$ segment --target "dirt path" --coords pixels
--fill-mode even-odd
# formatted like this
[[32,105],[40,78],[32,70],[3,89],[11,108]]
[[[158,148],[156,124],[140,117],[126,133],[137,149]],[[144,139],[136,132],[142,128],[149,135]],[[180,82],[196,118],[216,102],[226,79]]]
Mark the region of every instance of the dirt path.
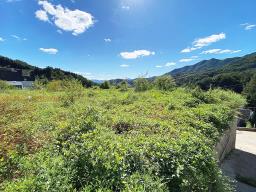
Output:
[[[222,164],[221,167],[224,173],[232,178],[238,180],[237,185],[236,183],[237,192],[256,192],[256,137],[256,132],[238,131],[237,132],[236,149],[232,152]],[[252,185],[247,185],[250,184]]]

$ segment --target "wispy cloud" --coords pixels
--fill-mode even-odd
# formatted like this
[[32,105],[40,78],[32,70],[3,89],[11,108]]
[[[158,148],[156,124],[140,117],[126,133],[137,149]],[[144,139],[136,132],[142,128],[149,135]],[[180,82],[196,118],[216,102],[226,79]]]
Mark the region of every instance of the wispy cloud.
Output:
[[245,23],[240,25],[243,26],[245,30],[251,30],[256,27],[256,25],[255,24]]
[[196,56],[193,56],[189,58],[180,59],[179,62],[183,63],[188,62],[194,61],[198,59],[200,57]]
[[130,66],[126,64],[122,64],[122,65],[119,66],[123,68],[128,68]]
[[0,42],[4,42],[6,40],[4,38],[0,37]]
[[136,51],[128,52],[121,52],[120,54],[122,58],[127,59],[136,59],[141,57],[152,56],[150,55],[155,55],[155,52],[150,51],[146,50],[134,50]]
[[121,8],[125,10],[130,10],[130,6],[125,5],[124,4]]
[[210,49],[212,50],[207,50],[202,52],[201,54],[232,54],[236,53],[241,52],[241,50],[237,50],[223,49]]
[[59,34],[63,34],[63,32],[59,29],[57,31]]
[[23,38],[16,35],[11,35],[11,37],[15,38],[17,40],[22,41],[26,41],[27,39],[28,38]]
[[166,64],[162,65],[157,65],[154,67],[158,68],[169,67],[174,66],[177,64],[174,62],[167,62]]
[[39,48],[39,50],[45,53],[54,55],[58,53],[58,50],[54,48]]
[[179,62],[190,62],[194,60],[195,59],[190,58],[186,58],[184,59],[180,59]]
[[174,62],[168,62],[164,65],[167,67],[175,66],[177,64]]
[[39,0],[38,4],[43,7],[41,8],[43,9],[35,11],[36,18],[37,18],[42,21],[49,21],[53,23],[60,29],[64,31],[68,31],[73,33],[72,34],[76,36],[80,34],[85,32],[88,29],[93,26],[95,22],[93,16],[89,13],[77,9],[75,10],[71,10],[67,8],[62,7],[60,4],[56,6],[52,4],[46,0]]
[[90,79],[94,78],[94,75],[92,73],[86,72],[73,72],[79,75],[81,75],[86,78]]
[[202,38],[199,38],[193,41],[195,42],[192,43],[192,47],[188,47],[182,50],[181,53],[187,53],[191,52],[195,50],[197,50],[210,45],[213,43],[217,42],[226,38],[226,34],[225,33],[222,33],[218,34],[213,34],[213,35]]
[[108,43],[110,43],[112,40],[109,38],[105,38],[104,41]]

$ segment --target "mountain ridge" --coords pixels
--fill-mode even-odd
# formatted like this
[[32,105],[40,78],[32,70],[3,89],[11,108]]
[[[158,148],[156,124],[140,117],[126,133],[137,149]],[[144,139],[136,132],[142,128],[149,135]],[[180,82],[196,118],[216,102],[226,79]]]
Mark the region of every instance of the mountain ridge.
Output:
[[80,75],[57,68],[48,67],[44,68],[40,68],[29,64],[23,61],[17,60],[13,60],[7,57],[1,56],[0,57],[0,80],[11,81],[34,81],[37,79],[44,79],[49,81],[56,80],[61,80],[65,79],[72,78],[79,80],[84,86],[88,87],[92,86],[93,82]]

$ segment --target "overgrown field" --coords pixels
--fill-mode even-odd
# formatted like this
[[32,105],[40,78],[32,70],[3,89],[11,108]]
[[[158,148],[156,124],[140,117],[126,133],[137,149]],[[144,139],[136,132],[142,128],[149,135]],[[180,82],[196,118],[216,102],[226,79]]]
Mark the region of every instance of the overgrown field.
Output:
[[207,92],[179,88],[169,92],[164,92],[153,90],[142,92],[135,92],[131,90],[121,92],[115,89],[105,90],[94,89],[57,91],[36,90],[32,91],[12,90],[0,93],[0,191],[31,192],[51,191],[49,192],[90,191],[104,192],[109,191],[154,192],[169,191],[175,192],[182,191],[189,191],[204,192],[208,191],[221,192],[232,190],[228,182],[222,175],[214,158],[213,147],[224,130],[228,128],[235,115],[236,109],[245,104],[245,100],[240,96],[231,92],[219,90],[212,90]]

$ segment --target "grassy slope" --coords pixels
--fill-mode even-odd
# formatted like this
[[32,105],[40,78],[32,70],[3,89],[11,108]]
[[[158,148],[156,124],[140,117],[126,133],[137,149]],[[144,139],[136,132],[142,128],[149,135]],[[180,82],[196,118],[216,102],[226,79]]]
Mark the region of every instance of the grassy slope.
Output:
[[71,191],[75,189],[79,191],[120,191],[208,191],[210,185],[217,191],[223,191],[227,190],[220,174],[213,156],[212,148],[221,132],[227,128],[234,115],[234,110],[245,102],[243,98],[233,93],[216,90],[205,93],[182,89],[178,89],[172,92],[161,92],[153,90],[142,93],[136,93],[131,90],[123,93],[116,90],[95,90],[89,89],[76,94],[74,105],[67,102],[74,93],[66,92],[26,91],[11,91],[0,94],[0,184],[2,181],[2,190],[9,191]]

